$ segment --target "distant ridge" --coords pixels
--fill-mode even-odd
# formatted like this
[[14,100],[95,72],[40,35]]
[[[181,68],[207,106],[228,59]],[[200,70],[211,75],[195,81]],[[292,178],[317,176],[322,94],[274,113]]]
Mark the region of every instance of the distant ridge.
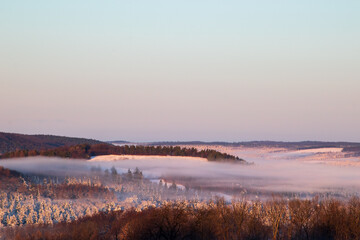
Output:
[[0,154],[7,152],[11,152],[17,150],[39,150],[50,149],[59,147],[64,146],[69,146],[81,144],[98,144],[103,142],[97,140],[81,138],[69,137],[49,135],[30,135],[14,133],[10,133],[0,132]]
[[360,151],[360,143],[352,142],[333,142],[311,141],[290,142],[276,141],[259,141],[237,142],[228,142],[216,141],[212,142],[196,141],[165,141],[161,142],[152,142],[148,144],[153,146],[160,145],[170,146],[181,145],[213,145],[239,147],[243,146],[244,147],[275,147],[293,149],[301,150],[302,149],[325,148],[329,147],[344,148],[344,151],[351,151],[355,152]]

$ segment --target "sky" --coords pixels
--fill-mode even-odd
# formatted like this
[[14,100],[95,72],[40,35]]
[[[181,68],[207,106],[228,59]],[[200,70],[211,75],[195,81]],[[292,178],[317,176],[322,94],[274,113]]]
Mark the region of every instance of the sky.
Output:
[[298,141],[303,140],[347,141],[360,141],[360,1],[356,0],[251,1],[227,0],[170,1],[166,0],[106,1],[79,0],[73,1],[36,1],[14,0],[2,2],[0,9],[0,131],[33,134],[51,134],[84,137],[106,140],[150,141],[171,140],[235,141],[264,140]]

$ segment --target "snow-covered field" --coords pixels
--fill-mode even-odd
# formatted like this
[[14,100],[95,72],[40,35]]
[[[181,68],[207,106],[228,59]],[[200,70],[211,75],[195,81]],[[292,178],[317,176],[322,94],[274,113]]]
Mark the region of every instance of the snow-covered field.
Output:
[[150,156],[146,155],[99,155],[101,156],[96,156],[90,159],[89,161],[93,162],[100,161],[109,161],[130,160],[153,160],[158,159],[171,161],[175,159],[175,160],[190,161],[200,161],[207,162],[207,158],[193,157],[174,156],[168,157],[170,156],[162,156],[154,155]]

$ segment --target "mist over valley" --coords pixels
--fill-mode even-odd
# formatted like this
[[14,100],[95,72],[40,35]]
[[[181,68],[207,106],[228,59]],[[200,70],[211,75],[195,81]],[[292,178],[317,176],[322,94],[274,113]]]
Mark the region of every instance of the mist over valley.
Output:
[[92,168],[97,167],[103,172],[114,167],[118,173],[126,173],[129,169],[133,171],[137,168],[142,171],[144,178],[152,180],[162,180],[176,183],[200,191],[211,192],[212,196],[226,194],[228,201],[232,198],[243,198],[254,199],[254,197],[269,198],[273,194],[279,194],[289,198],[293,197],[310,198],[316,195],[346,198],[352,196],[357,196],[360,189],[360,173],[358,165],[359,159],[355,158],[345,158],[341,148],[320,148],[300,150],[292,150],[281,148],[263,147],[259,148],[227,147],[216,145],[212,146],[197,146],[198,149],[210,148],[231,154],[246,159],[247,163],[211,162],[203,158],[189,157],[155,156],[110,155],[96,156],[89,160],[70,159],[66,158],[32,157],[0,160],[0,165],[26,174],[49,175],[66,177],[71,176],[79,177],[88,175]]

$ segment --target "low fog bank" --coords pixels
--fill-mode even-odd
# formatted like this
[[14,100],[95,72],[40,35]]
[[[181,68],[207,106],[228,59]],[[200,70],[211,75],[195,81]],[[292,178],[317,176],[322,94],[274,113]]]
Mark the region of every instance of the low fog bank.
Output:
[[131,169],[138,167],[142,170],[145,176],[151,178],[173,178],[185,181],[199,182],[209,187],[214,186],[228,188],[235,185],[240,187],[279,192],[293,192],[302,191],[307,192],[337,191],[341,190],[354,191],[360,190],[360,169],[347,167],[340,167],[322,164],[284,160],[278,160],[266,161],[257,160],[255,165],[248,165],[227,163],[207,162],[199,161],[188,159],[158,159],[155,158],[151,159],[137,159],[108,162],[97,162],[103,167],[109,167],[114,166],[119,169],[125,170],[129,168]]
[[100,167],[102,170],[109,169],[114,166],[119,173],[125,173],[129,169],[134,169],[137,167],[141,170],[146,178],[155,179],[164,179],[195,188],[200,189],[220,192],[228,194],[236,194],[250,192],[276,192],[280,193],[287,192],[307,192],[311,193],[320,192],[328,192],[345,196],[356,194],[360,189],[360,168],[354,167],[342,167],[316,163],[293,160],[277,160],[251,159],[256,160],[254,165],[249,165],[229,163],[209,162],[189,157],[176,158],[172,157],[161,157],[163,158],[152,157],[140,158],[134,157],[130,159],[111,161],[111,157],[100,160],[94,159],[91,161],[42,157],[32,157],[28,158],[10,159],[0,161],[0,165],[10,169],[29,174],[37,174],[67,176],[89,174],[92,167]]
[[72,159],[52,157],[48,157],[36,156],[37,157],[32,157],[16,158],[0,160],[0,166],[3,166],[12,170],[15,170],[25,174],[45,175],[60,176],[68,176],[81,174],[88,173],[89,168],[86,160]]

